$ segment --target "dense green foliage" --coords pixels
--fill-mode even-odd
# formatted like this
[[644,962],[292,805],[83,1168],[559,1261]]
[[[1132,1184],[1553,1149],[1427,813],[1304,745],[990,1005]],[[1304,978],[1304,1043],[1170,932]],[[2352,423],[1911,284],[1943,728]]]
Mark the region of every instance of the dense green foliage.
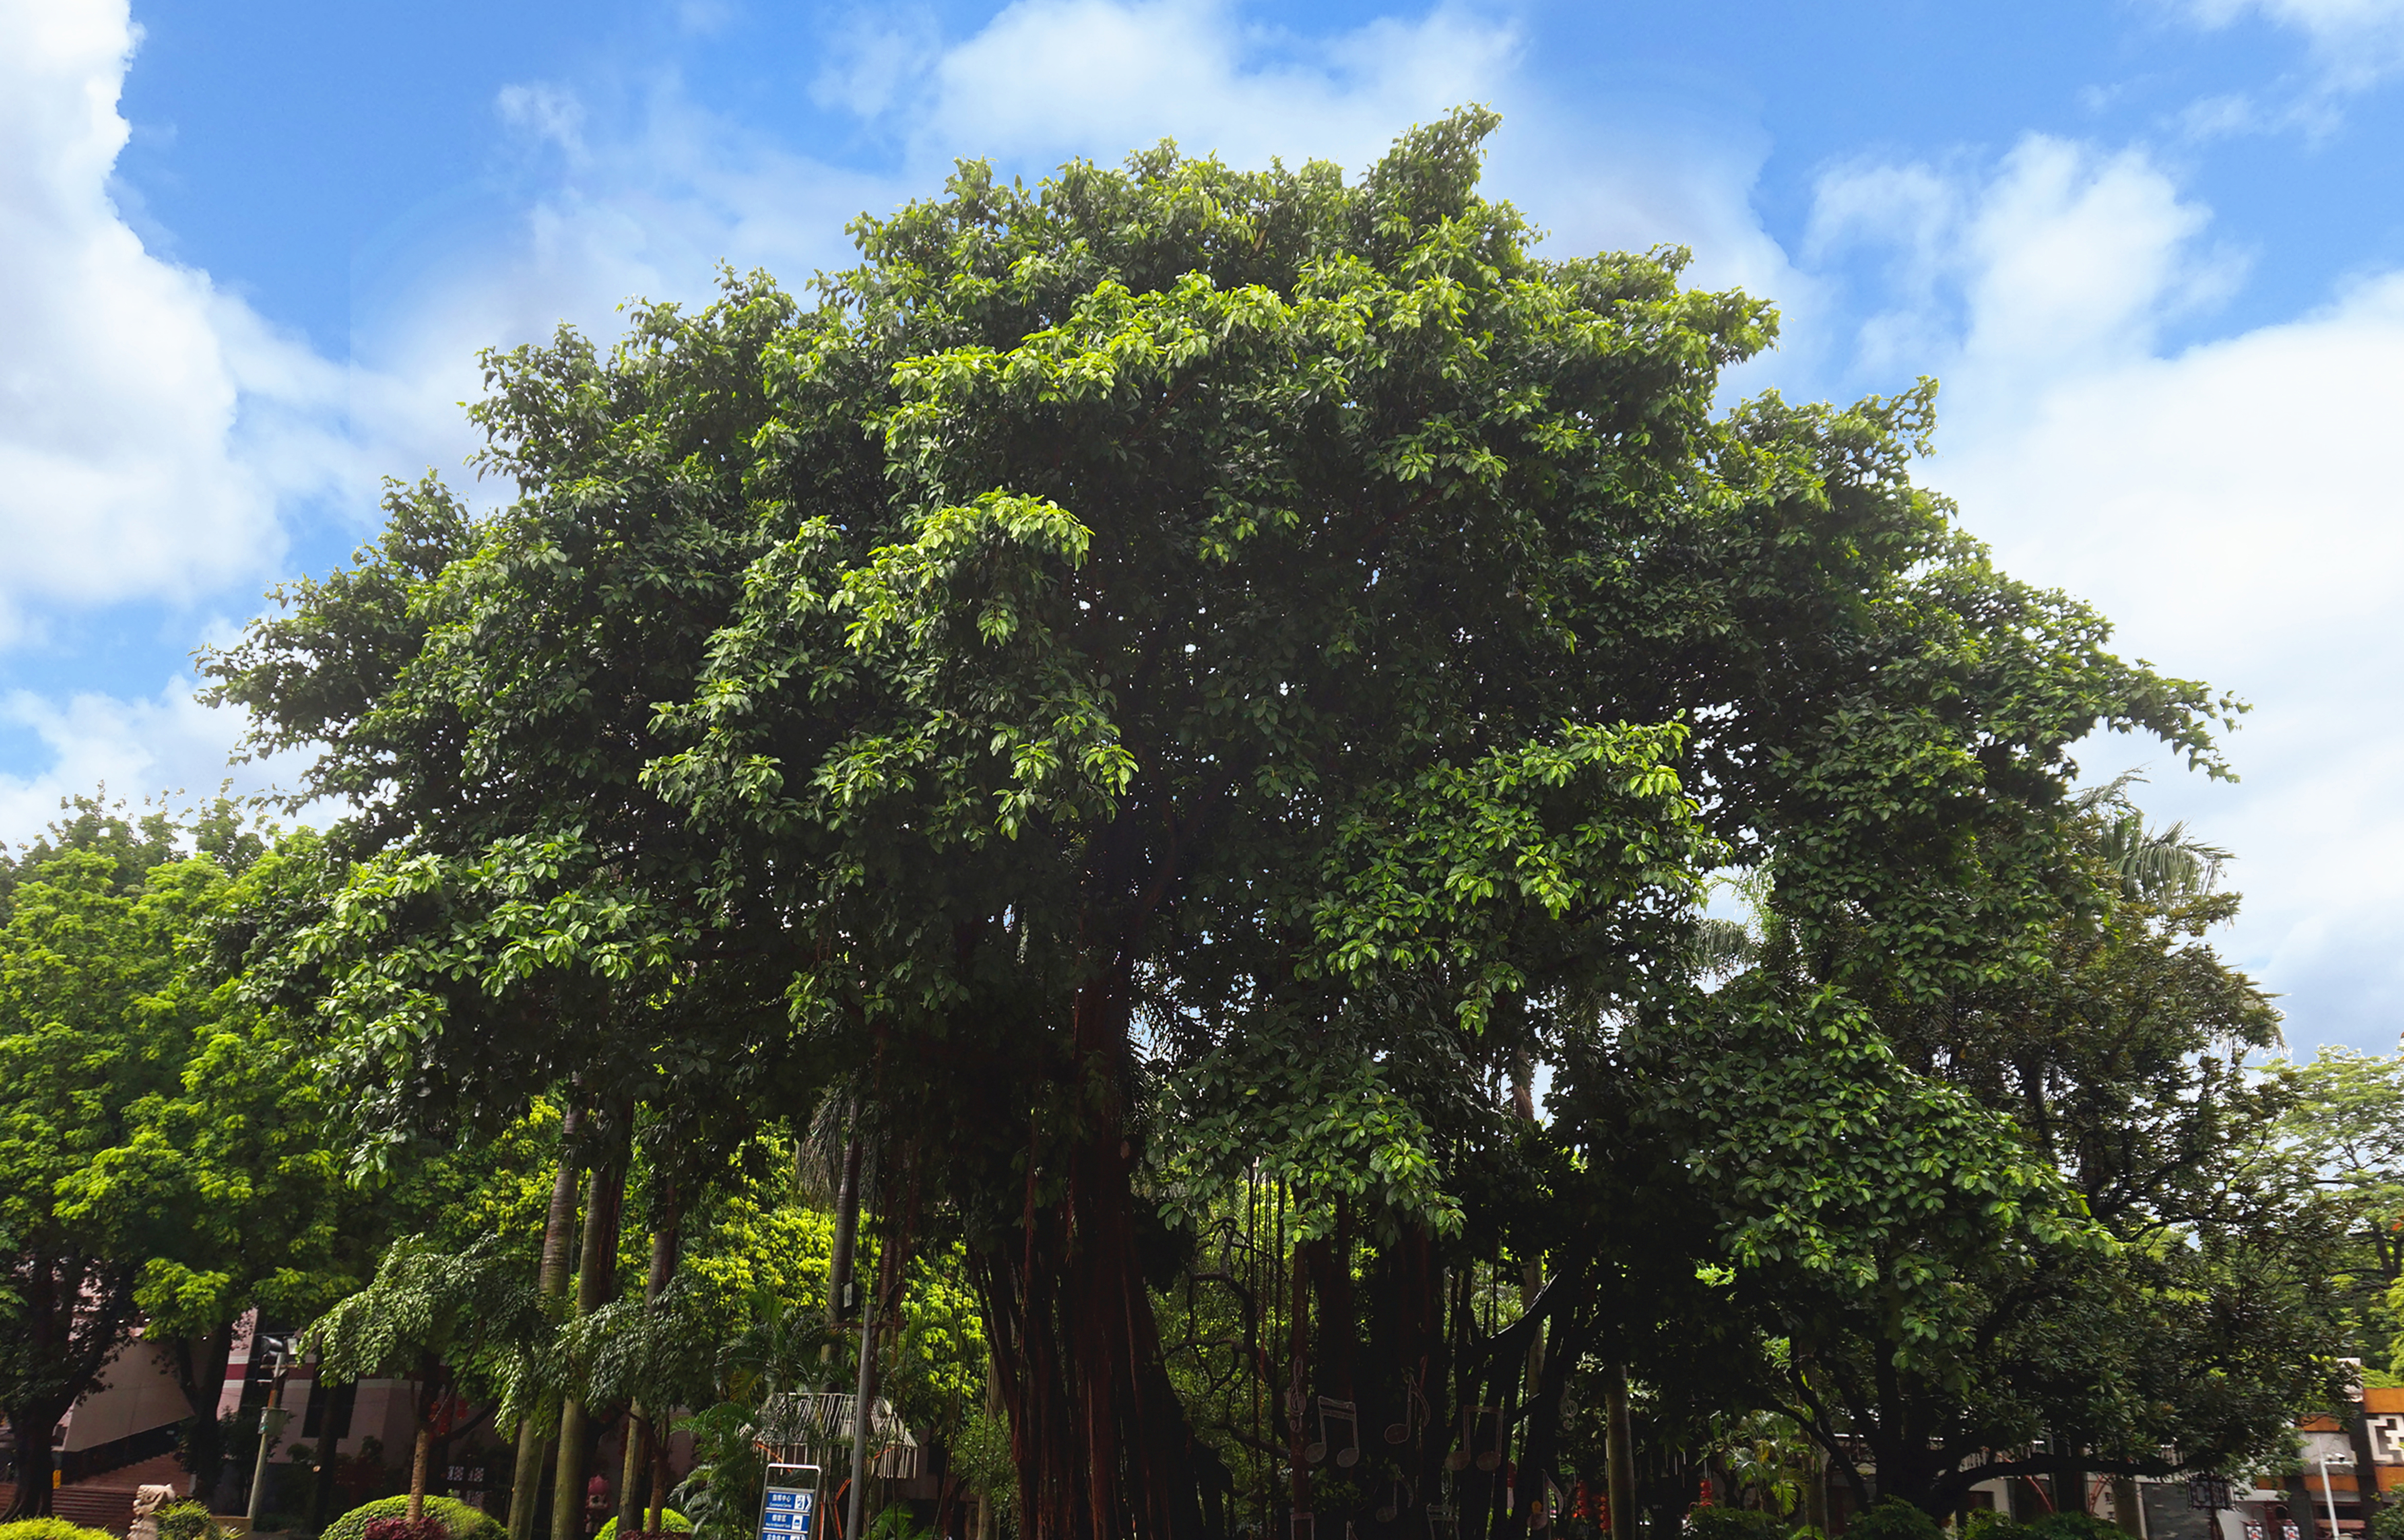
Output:
[[[0,1239],[7,1285],[0,1295],[0,1399],[29,1470],[49,1469],[49,1430],[94,1382],[143,1317],[152,1340],[169,1345],[198,1426],[210,1432],[234,1319],[245,1309],[314,1310],[352,1285],[376,1238],[368,1225],[348,1227],[312,1064],[285,1024],[246,1005],[218,948],[238,917],[264,908],[307,864],[270,851],[227,802],[185,814],[79,799],[45,837],[0,861]],[[47,1483],[21,1482],[15,1511],[41,1511],[49,1502]],[[201,1448],[196,1463],[213,1467],[214,1450]]]
[[[425,1514],[445,1525],[454,1540],[501,1540],[503,1530],[490,1516],[460,1501],[434,1495],[424,1500]],[[371,1520],[406,1517],[411,1500],[404,1495],[377,1499],[340,1515],[322,1531],[317,1540],[364,1540],[368,1525]]]
[[[1864,1501],[1863,1535],[1919,1540],[1975,1479],[2242,1465],[2339,1389],[2333,1350],[2391,1327],[2397,1077],[2337,1058],[2255,1084],[2241,1065],[2278,1036],[2270,1002],[2211,951],[2224,853],[2145,824],[2124,782],[2079,792],[2073,747],[2094,731],[2146,734],[2211,774],[2227,699],[2113,655],[2101,616],[2007,578],[1909,471],[1933,426],[1933,385],[1846,407],[1720,401],[1722,375],[1775,337],[1759,300],[1683,287],[1681,253],[1555,259],[1476,185],[1488,113],[1418,129],[1356,179],[1324,164],[1245,173],[1165,147],[1025,188],[965,162],[939,197],[857,225],[861,262],[803,296],[732,273],[710,307],[640,306],[608,352],[574,334],[486,358],[484,464],[515,496],[480,514],[434,479],[390,489],[379,538],[206,664],[263,749],[314,755],[296,795],[349,809],[324,835],[268,842],[217,809],[180,824],[87,807],[0,874],[0,1212],[26,1345],[0,1348],[0,1399],[21,1429],[80,1392],[139,1312],[186,1343],[193,1387],[240,1309],[307,1319],[325,1379],[412,1375],[426,1454],[450,1390],[517,1426],[517,1534],[530,1534],[547,1438],[557,1491],[580,1491],[593,1421],[685,1421],[699,1457],[677,1501],[713,1537],[746,1532],[782,1396],[865,1386],[916,1431],[949,1526],[979,1496],[1031,1540],[1276,1533],[1300,1512],[1368,1539],[1516,1540],[1600,1489],[1668,1540],[1710,1477],[1740,1496],[1692,1522],[1725,1540],[1811,1525],[1823,1463]],[[621,1503],[664,1495],[634,1434]],[[1749,910],[1741,927],[1705,911],[1731,873]],[[848,1439],[814,1430],[813,1454],[847,1470]]]
[[87,1528],[52,1516],[0,1523],[0,1540],[114,1540],[107,1531]]

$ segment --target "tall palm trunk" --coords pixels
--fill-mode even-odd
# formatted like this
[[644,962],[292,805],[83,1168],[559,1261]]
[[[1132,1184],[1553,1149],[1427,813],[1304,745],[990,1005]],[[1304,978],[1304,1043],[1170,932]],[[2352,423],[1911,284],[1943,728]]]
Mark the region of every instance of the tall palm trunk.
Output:
[[[664,1470],[664,1440],[655,1423],[670,1408],[637,1406],[629,1407],[629,1423],[625,1438],[618,1505],[619,1533],[622,1536],[658,1527],[656,1521],[646,1525],[640,1489],[647,1478],[653,1478],[652,1510],[661,1505],[656,1472]],[[650,1258],[645,1284],[645,1306],[654,1310],[675,1271],[680,1244],[680,1195],[673,1178],[664,1179],[657,1197]]]

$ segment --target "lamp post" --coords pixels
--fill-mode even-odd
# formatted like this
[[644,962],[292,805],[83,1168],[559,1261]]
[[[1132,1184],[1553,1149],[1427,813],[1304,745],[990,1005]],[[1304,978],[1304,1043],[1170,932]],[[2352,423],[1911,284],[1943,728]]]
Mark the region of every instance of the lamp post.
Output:
[[2340,1531],[2329,1471],[2332,1463],[2344,1467],[2352,1467],[2355,1463],[2351,1454],[2340,1454],[2333,1460],[2326,1451],[2318,1457],[2323,1484],[2323,1492],[2329,1521],[2329,1529],[2332,1540],[2337,1540]]
[[2208,1471],[2197,1474],[2189,1481],[2189,1505],[2192,1509],[2205,1512],[2214,1540],[2223,1540],[2223,1533],[2218,1520],[2219,1513],[2233,1508],[2231,1483],[2226,1477]]
[[262,1515],[265,1474],[272,1444],[287,1414],[280,1408],[280,1393],[288,1356],[287,1339],[262,1337],[259,1340],[269,1351],[271,1375],[268,1401],[260,1410],[259,1439],[246,1511],[246,1533],[257,1533]]

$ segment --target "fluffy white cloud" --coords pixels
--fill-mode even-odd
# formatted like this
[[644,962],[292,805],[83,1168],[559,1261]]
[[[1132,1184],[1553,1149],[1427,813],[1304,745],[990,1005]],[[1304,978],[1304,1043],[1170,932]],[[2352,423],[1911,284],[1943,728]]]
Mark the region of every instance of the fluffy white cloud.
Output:
[[2404,0],[2179,0],[2179,8],[2205,27],[2223,27],[2249,14],[2300,32],[2309,41],[2329,84],[2341,89],[2360,89],[2404,64]]
[[[455,401],[472,382],[466,361],[477,344],[542,336],[562,317],[604,333],[626,296],[705,299],[716,261],[764,266],[790,282],[850,258],[846,221],[936,190],[957,156],[990,156],[1008,172],[1041,175],[1070,156],[1111,161],[1166,137],[1246,166],[1321,156],[1357,169],[1381,154],[1398,133],[1467,101],[1493,102],[1506,113],[1489,188],[1521,202],[1566,250],[1686,243],[1698,252],[1698,280],[1748,287],[1808,307],[1812,287],[1763,232],[1748,201],[1766,142],[1590,121],[1579,105],[1545,100],[1520,74],[1522,37],[1508,19],[1453,4],[1313,37],[1251,22],[1227,0],[1017,0],[969,35],[946,40],[929,12],[907,7],[861,8],[833,19],[811,94],[820,105],[850,114],[879,165],[861,171],[799,155],[693,102],[671,72],[595,93],[628,105],[610,122],[557,82],[523,82],[502,91],[496,110],[530,149],[556,151],[556,178],[501,239],[462,243],[452,267],[365,319],[366,349],[384,379],[355,387],[381,401],[361,415],[400,424],[411,401]],[[436,422],[395,427],[396,442],[436,444]]]
[[283,547],[277,510],[284,499],[330,484],[347,459],[332,417],[343,399],[342,372],[272,329],[203,274],[150,255],[110,201],[107,179],[129,132],[116,101],[136,37],[124,0],[0,0],[0,644],[19,637],[43,608],[154,596],[187,599],[233,579],[267,571]]
[[[1970,526],[1992,539],[2009,571],[2090,598],[2117,622],[2123,650],[2248,697],[2257,707],[2228,746],[2244,780],[2235,788],[2206,783],[2153,753],[2151,805],[2236,848],[2248,908],[2229,947],[2289,996],[2291,1038],[2385,1044],[2397,1029],[2388,1005],[2404,972],[2404,809],[2393,795],[2404,729],[2383,707],[2404,665],[2404,644],[2389,618],[2404,598],[2404,509],[2387,447],[2404,411],[2404,273],[2365,281],[2318,314],[2166,355],[2157,345],[2160,324],[2231,280],[2232,267],[2204,247],[2205,217],[2145,157],[2032,139],[1985,175],[1921,167],[1849,168],[1823,185],[1823,244],[1875,238],[1895,252],[1914,304],[1872,325],[1864,346],[1885,352],[1904,331],[1939,339],[1924,355],[1945,380],[1949,419],[1927,479],[1960,497]],[[2143,748],[2110,739],[2086,746],[2095,771],[2147,762]]]
[[39,740],[54,758],[49,768],[29,777],[0,775],[0,842],[21,847],[57,818],[63,799],[106,789],[108,795],[133,801],[180,793],[204,798],[231,779],[235,794],[247,794],[295,782],[301,766],[297,759],[229,766],[228,755],[242,728],[232,714],[205,707],[194,698],[195,680],[173,678],[152,697],[129,700],[99,693],[79,693],[63,700],[48,699],[22,690],[0,695],[0,725]]
[[1090,153],[1111,159],[1166,136],[1243,165],[1319,156],[1356,166],[1378,155],[1398,131],[1461,102],[1489,98],[1508,78],[1519,40],[1509,25],[1446,6],[1414,21],[1387,17],[1331,38],[1305,41],[1245,24],[1219,0],[1018,0],[974,35],[932,60],[922,110],[911,113],[913,146],[930,158],[957,153],[963,146],[1013,161]]

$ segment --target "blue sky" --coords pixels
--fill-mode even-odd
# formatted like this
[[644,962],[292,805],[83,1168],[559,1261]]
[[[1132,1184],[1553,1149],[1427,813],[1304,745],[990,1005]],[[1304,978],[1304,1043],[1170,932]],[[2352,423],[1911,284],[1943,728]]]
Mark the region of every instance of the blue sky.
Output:
[[626,297],[701,298],[720,259],[798,281],[846,258],[845,220],[936,188],[954,156],[985,156],[1030,176],[1072,155],[1110,160],[1163,136],[1243,162],[1322,156],[1358,166],[1405,126],[1473,99],[1505,114],[1489,180],[1551,231],[1556,250],[1687,244],[1698,282],[1740,285],[1782,302],[1785,341],[1730,386],[1841,398],[1939,376],[1945,424],[1924,471],[2015,573],[2098,601],[2131,651],[2243,693],[2257,707],[2230,746],[2243,781],[2211,785],[2144,745],[2111,739],[2081,754],[2094,773],[2145,766],[2151,806],[2236,849],[2248,914],[2220,943],[2285,997],[2291,1043],[2393,1047],[2404,966],[2404,727],[2395,720],[2404,538],[2394,448],[2404,430],[2404,0],[2092,0],[2087,4],[1249,6],[1208,0],[1056,0],[868,7],[695,0],[324,6],[286,0],[0,0],[0,841],[35,832],[66,791],[214,786],[236,728],[190,702],[189,650],[239,627],[275,580],[336,564],[370,527],[379,476],[460,471],[476,348],[540,337],[564,319],[606,336]]

